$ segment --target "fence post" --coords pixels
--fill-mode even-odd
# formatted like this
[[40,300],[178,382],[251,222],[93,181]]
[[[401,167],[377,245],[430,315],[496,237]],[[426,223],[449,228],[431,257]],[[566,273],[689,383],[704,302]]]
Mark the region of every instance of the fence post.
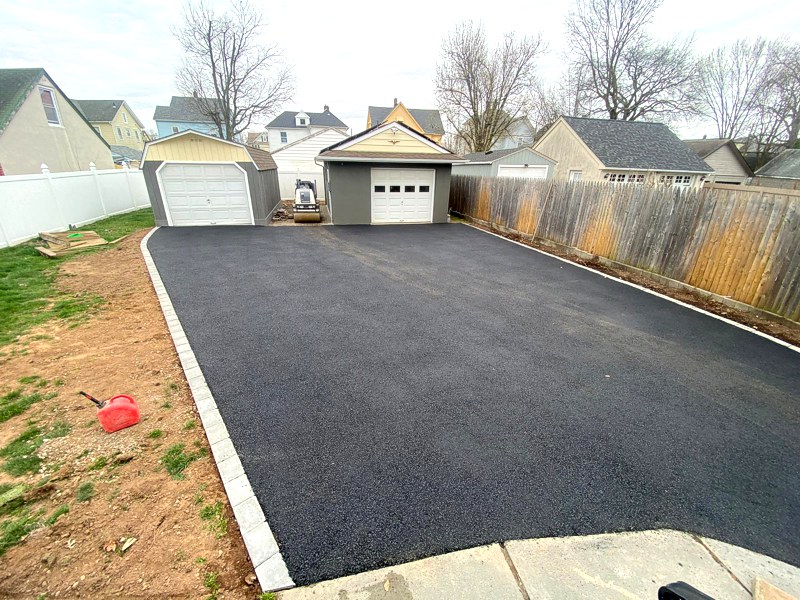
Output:
[[97,172],[96,166],[94,162],[89,162],[89,169],[93,177],[98,196],[103,213],[104,216],[108,216],[103,196],[99,182],[99,175],[98,177]]
[[132,189],[130,178],[130,170],[129,166],[126,161],[123,165],[123,170],[125,174],[126,181],[127,187],[129,194],[134,210],[138,209],[138,205]]
[[53,184],[49,167],[43,162],[40,167],[42,172],[46,177],[48,185],[48,189],[55,205],[63,227],[69,229],[70,225],[64,213],[60,201]]

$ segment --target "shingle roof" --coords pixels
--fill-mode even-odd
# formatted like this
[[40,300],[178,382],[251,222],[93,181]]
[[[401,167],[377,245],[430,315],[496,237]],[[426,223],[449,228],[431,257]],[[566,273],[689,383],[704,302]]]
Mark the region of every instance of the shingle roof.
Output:
[[700,157],[704,159],[725,145],[731,140],[728,139],[704,139],[682,140],[688,146]]
[[516,152],[523,148],[514,148],[510,149],[492,150],[489,151],[465,154],[463,157],[471,162],[492,162],[507,155],[508,155]]
[[29,69],[0,69],[0,133],[3,132],[28,96],[33,88],[45,73],[43,68],[33,68]]
[[[412,116],[423,129],[425,133],[442,135],[445,133],[444,128],[439,111],[434,109],[409,109],[408,110]],[[394,107],[386,107],[368,106],[368,113],[373,124],[381,124],[390,114]]]
[[609,120],[573,117],[562,117],[604,165],[609,168],[695,172],[709,173],[714,171],[700,157],[685,144],[665,124],[636,121]]
[[800,149],[787,149],[770,161],[756,172],[756,176],[797,179],[800,179]]
[[309,125],[314,126],[321,126],[343,128],[347,128],[347,125],[339,119],[328,110],[320,113],[301,111],[285,111],[280,114],[267,125],[268,128],[287,128],[307,127],[305,126],[297,126],[295,122],[295,115],[304,112],[309,118]]
[[124,100],[72,100],[89,122],[108,122],[112,121]]
[[327,158],[377,159],[385,159],[386,162],[392,162],[393,159],[406,161],[411,160],[418,160],[422,162],[440,161],[444,163],[463,162],[462,157],[449,153],[413,153],[409,152],[401,153],[377,152],[372,152],[341,150],[330,150],[321,152],[319,156]]
[[112,155],[118,155],[129,160],[133,161],[137,161],[141,160],[142,156],[142,151],[136,150],[127,146],[111,145],[110,148],[112,152]]
[[[184,122],[213,123],[212,119],[208,116],[202,113],[196,98],[192,97],[181,97],[173,96],[169,106],[156,106],[153,119],[157,121],[177,121]],[[205,99],[209,102],[213,102],[213,99]]]
[[249,153],[258,170],[270,170],[278,168],[271,155],[268,151],[250,146],[245,146],[246,151]]

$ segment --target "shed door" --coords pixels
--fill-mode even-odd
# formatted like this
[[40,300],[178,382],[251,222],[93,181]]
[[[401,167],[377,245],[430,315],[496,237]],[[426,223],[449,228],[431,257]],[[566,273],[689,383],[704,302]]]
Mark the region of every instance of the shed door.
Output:
[[250,201],[245,174],[240,168],[232,164],[193,163],[189,164],[168,164],[160,169],[159,175],[164,196],[165,208],[169,213],[172,224],[176,226],[207,225],[224,225],[253,224]]
[[538,179],[546,179],[547,175],[547,166],[543,165],[522,165],[518,166],[502,165],[498,165],[498,177],[512,177]]
[[432,216],[435,170],[411,169],[371,169],[371,222],[376,223],[409,223],[432,222]]

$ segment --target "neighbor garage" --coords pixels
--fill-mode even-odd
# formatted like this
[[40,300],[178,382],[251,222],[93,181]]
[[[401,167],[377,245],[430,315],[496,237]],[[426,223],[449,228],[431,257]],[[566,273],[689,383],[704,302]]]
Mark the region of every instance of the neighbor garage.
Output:
[[468,154],[464,157],[468,162],[454,166],[452,171],[454,175],[463,175],[541,179],[549,179],[557,162],[527,147],[520,148],[489,151]]
[[438,223],[447,221],[451,169],[453,164],[464,162],[462,158],[399,122],[391,122],[367,130],[323,150],[317,158],[323,165],[332,223],[338,224]]
[[266,224],[280,200],[277,167],[268,152],[194,131],[188,130],[148,143],[145,147],[142,166],[157,226],[242,225]]

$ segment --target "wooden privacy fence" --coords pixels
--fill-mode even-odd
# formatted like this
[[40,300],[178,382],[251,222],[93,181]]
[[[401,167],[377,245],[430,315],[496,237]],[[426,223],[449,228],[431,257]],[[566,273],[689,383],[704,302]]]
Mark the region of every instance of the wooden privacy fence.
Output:
[[501,229],[571,247],[685,283],[794,320],[800,320],[800,191],[718,185],[706,189],[692,190],[625,184],[530,180],[456,175],[451,179],[450,210]]

